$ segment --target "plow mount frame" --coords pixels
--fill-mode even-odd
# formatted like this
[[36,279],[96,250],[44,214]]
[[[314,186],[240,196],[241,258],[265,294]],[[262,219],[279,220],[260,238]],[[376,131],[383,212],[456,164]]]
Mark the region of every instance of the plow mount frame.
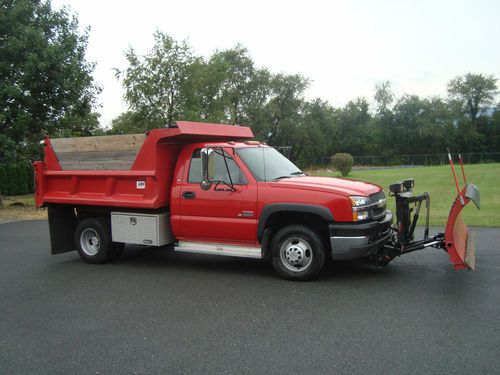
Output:
[[[464,207],[472,201],[479,210],[480,206],[480,196],[479,189],[474,185],[467,182],[461,154],[458,154],[464,182],[464,187],[460,189],[450,151],[448,150],[449,161],[457,191],[457,195],[450,209],[444,233],[440,232],[430,238],[429,234],[430,197],[428,193],[413,195],[414,180],[410,179],[390,185],[390,191],[389,196],[395,197],[396,207],[396,222],[392,228],[392,233],[388,241],[374,254],[369,259],[377,265],[385,265],[398,256],[431,247],[444,250],[448,255],[455,270],[465,269],[470,270],[475,270],[475,252],[474,237],[462,220],[460,215]],[[424,239],[414,240],[414,233],[420,214],[423,202],[425,202],[425,216]]]

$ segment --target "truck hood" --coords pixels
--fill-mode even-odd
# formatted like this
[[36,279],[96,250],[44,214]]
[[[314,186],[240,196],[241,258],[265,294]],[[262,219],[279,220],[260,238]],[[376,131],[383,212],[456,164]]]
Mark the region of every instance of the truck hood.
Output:
[[377,185],[360,181],[337,178],[324,177],[302,176],[286,178],[277,181],[271,182],[271,187],[290,188],[335,193],[340,195],[347,196],[353,195],[366,196],[379,192],[382,188]]

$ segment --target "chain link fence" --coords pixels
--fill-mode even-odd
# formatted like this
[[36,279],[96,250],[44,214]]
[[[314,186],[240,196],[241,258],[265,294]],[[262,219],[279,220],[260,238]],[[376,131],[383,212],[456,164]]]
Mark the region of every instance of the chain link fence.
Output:
[[[353,156],[354,160],[355,167],[384,166],[403,166],[412,165],[419,166],[442,165],[448,163],[448,158],[446,153],[441,154],[429,154],[407,155],[394,155],[388,156],[380,155],[358,156]],[[481,153],[466,153],[462,154],[463,159],[465,164],[490,163],[500,163],[500,152],[485,152]],[[331,167],[331,156],[305,160],[300,163],[303,168],[327,168]]]

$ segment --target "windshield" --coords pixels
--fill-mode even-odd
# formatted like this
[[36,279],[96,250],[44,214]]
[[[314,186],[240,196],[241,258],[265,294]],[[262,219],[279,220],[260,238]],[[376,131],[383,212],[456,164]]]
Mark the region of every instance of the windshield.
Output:
[[269,181],[297,176],[304,173],[289,160],[275,149],[270,147],[250,147],[248,148],[241,148],[236,150],[238,155],[248,167],[257,181]]

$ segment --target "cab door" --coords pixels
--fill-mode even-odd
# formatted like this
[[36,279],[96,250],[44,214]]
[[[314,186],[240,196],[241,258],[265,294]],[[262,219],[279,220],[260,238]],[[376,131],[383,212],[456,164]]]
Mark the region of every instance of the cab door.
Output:
[[188,240],[235,244],[255,244],[257,227],[257,183],[244,167],[236,155],[229,149],[224,150],[225,160],[221,152],[215,154],[214,161],[214,173],[213,180],[221,180],[231,185],[230,176],[234,187],[234,191],[224,183],[214,184],[207,190],[203,190],[200,186],[201,178],[201,148],[193,150],[188,170],[185,174],[180,194],[180,215],[182,239]]

